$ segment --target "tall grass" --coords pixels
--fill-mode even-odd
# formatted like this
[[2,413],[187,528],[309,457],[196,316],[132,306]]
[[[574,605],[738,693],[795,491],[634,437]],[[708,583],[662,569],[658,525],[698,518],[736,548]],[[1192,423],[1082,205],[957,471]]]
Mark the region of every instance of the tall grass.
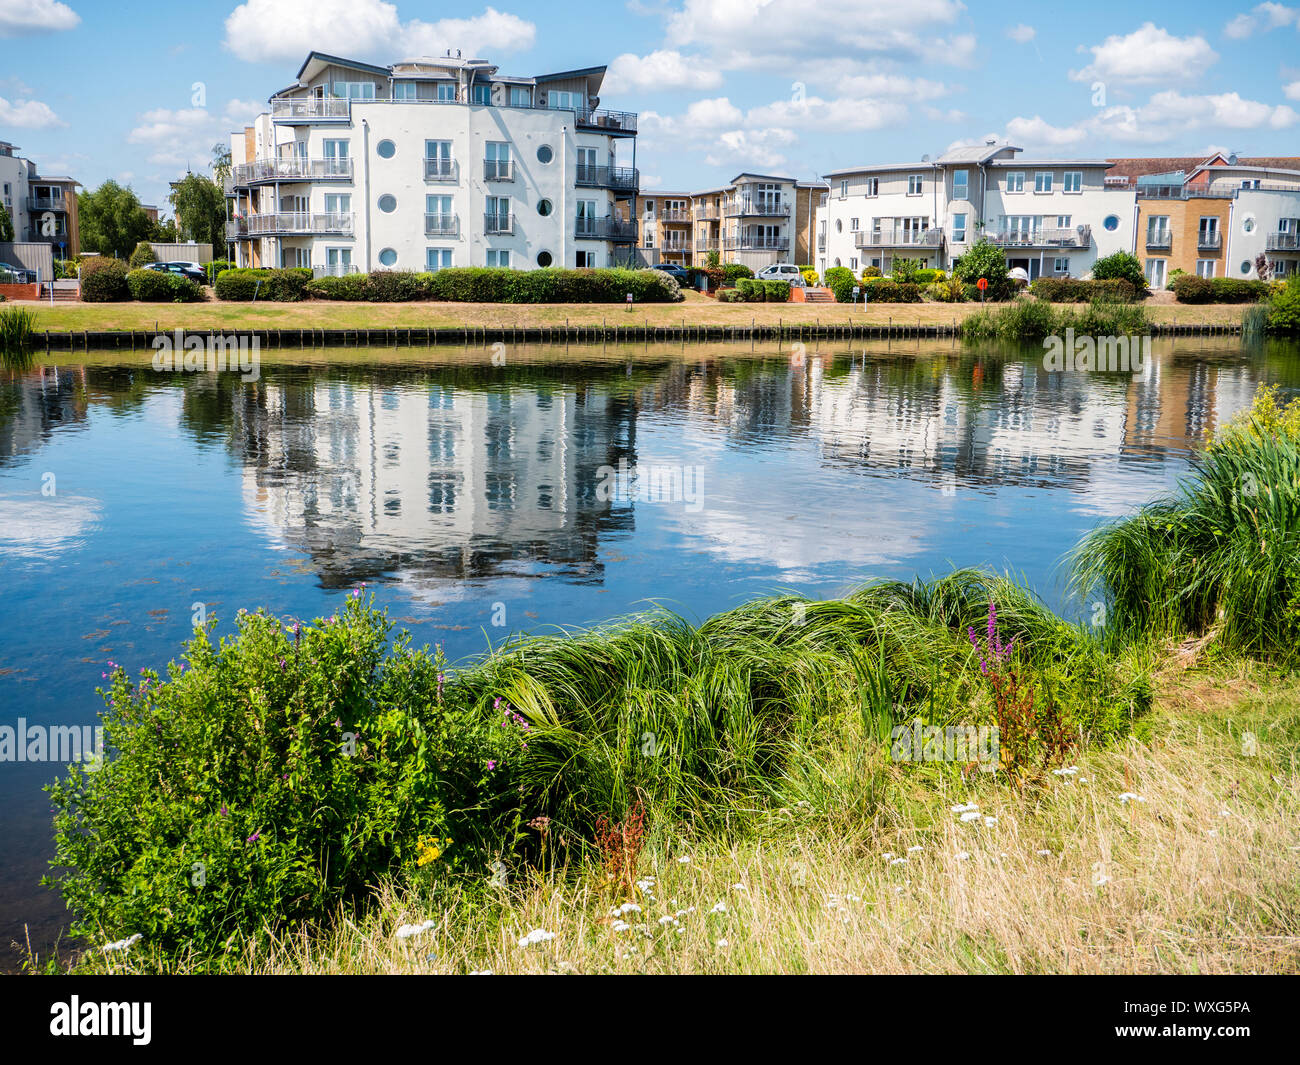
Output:
[[1071,553],[1072,583],[1079,596],[1105,595],[1116,630],[1130,637],[1201,635],[1213,632],[1223,647],[1240,653],[1294,659],[1300,639],[1300,401],[1278,407],[1274,391],[1262,385],[1252,408],[1227,426],[1198,461],[1195,473],[1174,496],[1149,504],[1133,516],[1102,526],[1087,535]]
[[30,351],[35,331],[36,315],[26,308],[6,307],[0,309],[0,358],[6,366],[15,366],[22,369],[30,364]]
[[1150,331],[1153,324],[1142,304],[1098,298],[1079,311],[1071,308],[1058,309],[1044,300],[1032,298],[1018,300],[980,311],[967,317],[962,324],[962,336],[969,340],[992,340],[1038,342],[1051,335],[1058,335],[1072,327],[1078,335],[1106,336],[1139,335]]

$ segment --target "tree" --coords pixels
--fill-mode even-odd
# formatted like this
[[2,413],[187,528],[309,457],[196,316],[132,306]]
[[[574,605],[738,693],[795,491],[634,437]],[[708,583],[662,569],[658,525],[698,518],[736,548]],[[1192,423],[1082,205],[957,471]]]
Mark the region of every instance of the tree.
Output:
[[1005,257],[1001,249],[986,239],[981,239],[953,264],[952,276],[966,284],[975,284],[982,278],[988,281],[986,297],[995,300],[1005,298],[1012,290]]
[[142,267],[147,264],[157,262],[156,257],[149,243],[141,241],[136,247],[130,257],[129,264],[134,269]]
[[12,242],[15,238],[15,233],[12,220],[3,204],[0,204],[0,242]]
[[225,198],[221,187],[205,176],[188,173],[184,178],[173,184],[169,199],[174,209],[176,220],[182,239],[212,244],[215,249],[225,245]]
[[229,146],[218,143],[213,145],[212,151],[213,155],[212,169],[216,184],[223,187],[231,174],[232,164],[231,150]]
[[78,209],[81,231],[81,242],[83,249],[96,251],[101,254],[122,257],[129,255],[139,242],[149,237],[152,223],[132,190],[108,179],[95,191],[78,194]]
[[153,224],[150,236],[150,240],[155,243],[176,243],[180,240],[174,219],[168,218],[163,218]]
[[1140,260],[1132,253],[1120,251],[1096,261],[1093,266],[1092,275],[1094,280],[1126,280],[1133,284],[1138,293],[1144,294],[1149,291],[1147,282]]

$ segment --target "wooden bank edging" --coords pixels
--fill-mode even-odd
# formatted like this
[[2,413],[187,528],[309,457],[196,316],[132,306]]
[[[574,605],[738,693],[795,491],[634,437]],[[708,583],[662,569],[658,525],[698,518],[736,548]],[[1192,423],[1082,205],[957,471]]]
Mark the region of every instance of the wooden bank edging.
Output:
[[[173,343],[191,338],[256,339],[260,348],[381,347],[454,345],[463,347],[499,343],[618,343],[766,341],[793,341],[835,339],[926,339],[960,338],[961,322],[926,324],[845,322],[816,324],[660,326],[636,325],[417,328],[411,327],[372,329],[137,330],[125,331],[46,331],[32,336],[38,350],[43,341],[45,352],[85,350],[153,350],[158,337]],[[1241,323],[1158,323],[1151,326],[1150,335],[1200,337],[1241,335]]]

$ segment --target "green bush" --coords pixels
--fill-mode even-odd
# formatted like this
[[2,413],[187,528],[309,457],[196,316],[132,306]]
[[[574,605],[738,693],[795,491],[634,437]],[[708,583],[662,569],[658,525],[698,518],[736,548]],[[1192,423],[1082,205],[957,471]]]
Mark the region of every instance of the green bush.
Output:
[[975,298],[979,298],[977,283],[982,277],[989,283],[983,295],[987,300],[1003,300],[1014,294],[1015,284],[1009,279],[1005,256],[1002,249],[985,239],[981,239],[953,264],[952,276],[966,284],[976,286]]
[[736,288],[718,290],[717,297],[718,302],[727,303],[738,303],[745,302],[745,298]]
[[927,296],[937,302],[952,303],[958,303],[967,301],[966,286],[956,278],[948,278],[931,284],[925,289]]
[[205,267],[209,285],[214,284],[217,277],[223,271],[233,268],[235,264],[225,260],[214,260]]
[[732,263],[721,265],[724,283],[728,284],[733,283],[742,278],[754,278],[754,271],[749,267],[742,264]]
[[1097,260],[1094,264],[1091,272],[1094,280],[1124,280],[1130,283],[1138,296],[1144,297],[1150,292],[1140,260],[1132,253],[1121,251]]
[[763,297],[766,302],[789,302],[791,289],[789,282],[779,280],[763,281]]
[[1270,298],[1268,311],[1267,328],[1269,332],[1284,335],[1300,336],[1300,275],[1291,277],[1285,285],[1275,290]]
[[1230,278],[1203,278],[1197,275],[1184,273],[1172,281],[1170,286],[1178,302],[1187,304],[1240,303],[1255,302],[1269,298],[1270,288],[1267,282],[1256,280],[1245,280]]
[[852,289],[859,284],[852,271],[844,267],[831,267],[825,271],[824,280],[827,287],[831,289],[836,301],[840,303],[853,303],[853,296]]
[[148,242],[140,241],[131,254],[129,260],[129,266],[133,271],[147,264],[157,262],[156,256]]
[[304,299],[306,286],[312,279],[312,272],[310,268],[269,269],[265,268],[234,268],[223,271],[214,282],[214,291],[217,298],[224,301],[246,301],[259,300],[282,302],[295,302]]
[[1038,298],[1054,303],[1085,303],[1097,298],[1103,298],[1124,302],[1133,302],[1137,297],[1137,292],[1130,281],[1123,279],[1089,280],[1072,278],[1040,277],[1031,283],[1030,290]]
[[119,302],[131,299],[131,293],[127,280],[129,271],[126,264],[118,260],[101,258],[89,260],[83,265],[80,288],[81,299],[86,302]]
[[194,302],[202,299],[202,291],[199,285],[187,278],[173,273],[157,270],[138,269],[130,272],[127,276],[127,284],[132,299],[143,302]]
[[947,276],[943,270],[934,268],[919,268],[913,272],[912,282],[918,284],[923,285],[935,283],[944,281]]
[[860,278],[864,281],[873,278],[878,278],[882,276],[882,272],[880,268],[873,265],[867,265],[861,272]]
[[[340,301],[362,301],[366,300],[367,282],[367,275],[356,273],[337,276],[323,276],[312,280],[307,283],[304,290],[307,297],[313,299]],[[422,280],[421,285],[422,296],[427,289],[426,285]]]
[[364,299],[373,302],[408,302],[420,299],[423,295],[423,287],[420,274],[410,271],[375,271],[365,278]]
[[[917,275],[922,269],[920,260],[899,257],[894,259],[891,272],[891,276],[894,281],[900,283],[916,283],[920,280]],[[927,281],[933,281],[933,277],[927,279]]]
[[[861,298],[870,303],[921,303],[922,286],[914,283],[900,283],[893,280],[882,278],[863,285]],[[853,300],[850,289],[849,301]]]

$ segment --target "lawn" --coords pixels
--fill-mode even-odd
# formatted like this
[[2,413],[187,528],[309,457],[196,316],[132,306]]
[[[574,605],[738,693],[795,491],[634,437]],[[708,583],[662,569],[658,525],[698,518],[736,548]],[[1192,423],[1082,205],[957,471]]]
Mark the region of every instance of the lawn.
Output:
[[[689,291],[683,304],[639,305],[630,310],[620,305],[602,304],[531,305],[526,304],[305,302],[301,303],[224,303],[210,300],[201,304],[61,304],[21,303],[37,312],[36,332],[176,329],[237,331],[258,329],[515,328],[545,326],[652,326],[656,327],[847,324],[952,325],[980,308],[980,304],[882,304],[862,306],[827,304],[727,304]],[[1240,323],[1243,308],[1229,304],[1189,307],[1173,304],[1147,304],[1153,321],[1219,325]]]

